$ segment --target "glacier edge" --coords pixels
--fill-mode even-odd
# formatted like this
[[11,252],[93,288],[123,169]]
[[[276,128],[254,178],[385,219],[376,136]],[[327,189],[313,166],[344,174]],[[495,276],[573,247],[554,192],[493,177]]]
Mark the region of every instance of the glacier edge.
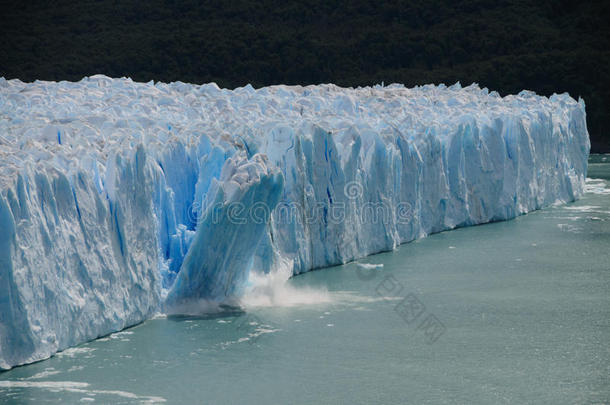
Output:
[[541,97],[527,91],[503,98],[477,86],[426,86],[408,89],[400,85],[345,89],[333,85],[222,89],[212,84],[198,86],[181,83],[139,83],[97,75],[75,83],[36,82],[28,84],[15,80],[0,80],[0,369],[47,358],[57,351],[144,321],[157,311],[190,299],[221,301],[239,294],[250,272],[267,273],[289,264],[293,274],[357,259],[436,232],[510,218],[556,203],[573,201],[583,193],[589,147],[584,101],[575,101],[566,94]]

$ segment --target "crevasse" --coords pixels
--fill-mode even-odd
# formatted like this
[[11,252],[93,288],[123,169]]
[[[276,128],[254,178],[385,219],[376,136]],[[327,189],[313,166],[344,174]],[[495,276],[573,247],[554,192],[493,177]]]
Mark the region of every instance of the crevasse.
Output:
[[24,82],[0,78],[0,369],[47,358],[59,350],[137,324],[159,311],[180,311],[181,305],[193,300],[222,302],[239,296],[251,274],[290,269],[295,274],[376,253],[429,234],[458,227],[508,219],[554,203],[573,201],[583,193],[589,147],[584,104],[564,94],[544,98],[527,91],[504,97],[477,86],[426,86],[410,89],[397,85],[347,89],[332,85],[221,89],[214,84],[142,83],[96,75],[77,82]]

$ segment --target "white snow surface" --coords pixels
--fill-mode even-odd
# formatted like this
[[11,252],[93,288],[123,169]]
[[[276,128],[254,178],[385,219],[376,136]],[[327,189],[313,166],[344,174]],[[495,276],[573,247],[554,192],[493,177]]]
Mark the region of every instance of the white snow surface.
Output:
[[464,88],[428,85],[410,89],[398,84],[351,89],[332,85],[221,89],[214,84],[143,83],[97,75],[75,82],[25,82],[0,78],[0,369],[43,359],[76,344],[137,324],[159,311],[174,311],[191,301],[223,302],[240,296],[251,277],[281,271],[296,274],[317,268],[351,261],[433,233],[458,227],[508,219],[555,203],[573,201],[583,193],[590,144],[586,126],[584,102],[563,94],[545,98],[528,91],[504,97],[473,85]]

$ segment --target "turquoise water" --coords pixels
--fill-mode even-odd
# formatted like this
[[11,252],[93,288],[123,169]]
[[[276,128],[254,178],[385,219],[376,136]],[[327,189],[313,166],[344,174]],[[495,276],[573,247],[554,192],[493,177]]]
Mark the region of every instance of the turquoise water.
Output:
[[455,230],[404,245],[395,251],[369,257],[358,262],[384,265],[364,267],[355,263],[307,273],[289,280],[286,285],[273,280],[244,300],[245,312],[229,308],[225,313],[196,318],[157,318],[128,330],[68,350],[48,360],[0,373],[0,403],[77,403],[81,402],[116,403],[166,402],[171,403],[325,404],[454,403],[610,403],[610,156],[592,156],[586,195],[577,203],[545,209],[511,221]]

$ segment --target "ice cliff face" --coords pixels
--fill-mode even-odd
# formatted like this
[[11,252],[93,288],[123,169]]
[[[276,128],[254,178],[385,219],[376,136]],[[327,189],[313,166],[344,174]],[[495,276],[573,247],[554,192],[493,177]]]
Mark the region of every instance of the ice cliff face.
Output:
[[509,218],[555,203],[573,201],[583,192],[589,146],[584,105],[565,94],[544,98],[527,91],[502,98],[476,86],[427,86],[410,89],[399,86],[347,89],[332,85],[225,89],[213,85],[146,83],[96,76],[74,83],[0,81],[0,369],[49,357],[57,351],[140,322],[160,310],[171,311],[192,300],[222,301],[240,294],[251,272],[269,272],[288,267],[294,274],[363,257],[434,232]]

